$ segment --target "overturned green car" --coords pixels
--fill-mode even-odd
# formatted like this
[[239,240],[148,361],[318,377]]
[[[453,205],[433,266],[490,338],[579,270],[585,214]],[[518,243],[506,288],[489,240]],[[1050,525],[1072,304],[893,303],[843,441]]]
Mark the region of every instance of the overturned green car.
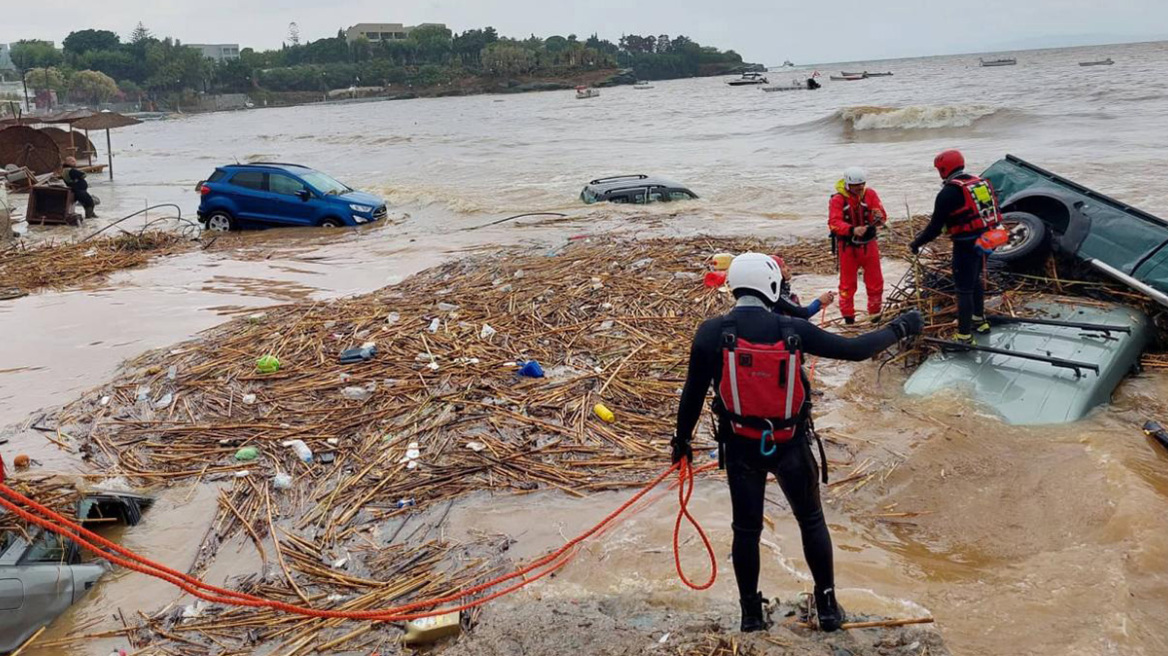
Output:
[[1004,222],[1011,234],[1010,242],[995,252],[991,259],[1013,266],[1025,266],[1044,260],[1051,251],[1061,257],[1070,257],[1168,306],[1168,228],[1168,221],[1123,203],[1052,173],[1012,155],[1008,155],[981,174],[990,180],[999,195]]

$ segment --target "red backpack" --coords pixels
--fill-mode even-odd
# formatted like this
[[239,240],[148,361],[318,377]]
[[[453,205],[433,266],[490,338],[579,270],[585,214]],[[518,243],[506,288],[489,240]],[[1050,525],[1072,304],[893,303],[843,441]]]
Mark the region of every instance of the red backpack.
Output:
[[773,452],[774,447],[767,451],[767,443],[777,444],[792,440],[799,424],[807,416],[808,394],[802,371],[802,356],[798,337],[782,331],[784,338],[773,344],[756,344],[737,337],[735,325],[729,323],[724,329],[722,337],[722,374],[717,392],[721,413],[735,434],[745,438],[761,440],[760,449],[766,456]]

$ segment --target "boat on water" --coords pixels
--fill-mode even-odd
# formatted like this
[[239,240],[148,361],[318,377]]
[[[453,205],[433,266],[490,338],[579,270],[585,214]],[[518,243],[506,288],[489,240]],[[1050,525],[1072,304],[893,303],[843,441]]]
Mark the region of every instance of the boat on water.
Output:
[[785,60],[782,65],[782,68],[794,68],[795,64],[789,60]]
[[633,89],[642,90],[652,89],[655,87],[647,81],[639,81],[633,85]]
[[986,60],[979,58],[980,67],[989,67],[1012,66],[1017,65],[1017,60],[1014,58],[1003,58],[990,60]]
[[763,84],[769,84],[769,80],[760,73],[754,72],[747,72],[742,74],[741,78],[735,79],[728,82],[728,85],[733,86],[760,85]]
[[1103,60],[1083,62],[1079,62],[1079,66],[1083,67],[1098,66],[1109,66],[1114,65],[1115,62],[1109,57],[1109,58]]
[[598,97],[600,94],[600,90],[585,86],[577,86],[575,90],[577,99],[585,99]]
[[821,88],[820,84],[812,78],[808,78],[804,81],[797,79],[793,79],[789,85],[778,85],[761,87],[761,91],[766,92],[800,91],[809,90],[815,90]]
[[852,72],[847,72],[841,71],[841,76],[850,78],[859,77],[863,78],[892,76],[893,72],[874,72],[876,73],[865,71],[860,73]]
[[848,74],[850,75],[836,76],[830,76],[830,80],[835,81],[856,81],[866,79],[866,76],[862,74]]

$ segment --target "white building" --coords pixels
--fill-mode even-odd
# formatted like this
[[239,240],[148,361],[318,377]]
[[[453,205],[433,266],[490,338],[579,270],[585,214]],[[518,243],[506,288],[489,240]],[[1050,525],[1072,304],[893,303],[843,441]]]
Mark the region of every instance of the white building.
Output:
[[445,24],[431,23],[424,23],[414,26],[408,26],[398,23],[360,23],[348,28],[345,32],[347,42],[351,43],[362,36],[372,42],[396,40],[405,40],[411,32],[419,27],[428,26],[434,26],[445,28]]
[[15,66],[10,55],[10,48],[9,44],[0,43],[0,70],[14,70]]
[[204,57],[218,62],[239,59],[240,48],[238,44],[183,44],[188,47],[201,51]]

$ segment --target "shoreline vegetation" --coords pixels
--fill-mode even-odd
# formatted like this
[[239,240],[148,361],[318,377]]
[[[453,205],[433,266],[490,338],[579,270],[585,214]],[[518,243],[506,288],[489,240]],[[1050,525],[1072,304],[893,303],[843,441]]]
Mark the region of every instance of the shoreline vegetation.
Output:
[[[702,45],[687,37],[623,35],[617,44],[594,35],[582,40],[574,34],[517,39],[500,36],[492,26],[455,33],[441,25],[421,25],[402,40],[372,42],[362,37],[349,42],[341,30],[333,37],[302,42],[294,31],[278,50],[258,50],[243,46],[237,59],[216,61],[170,37],[158,38],[140,22],[125,42],[113,31],[88,29],[70,32],[59,49],[46,41],[22,40],[12,45],[11,57],[18,70],[9,75],[26,86],[40,108],[64,104],[135,104],[144,110],[194,110],[202,97],[223,94],[247,94],[255,104],[279,105],[362,97],[406,98],[566,89],[579,85],[608,86],[653,80],[724,75],[763,68],[745,63],[737,52]],[[13,111],[7,102],[0,113]]]

